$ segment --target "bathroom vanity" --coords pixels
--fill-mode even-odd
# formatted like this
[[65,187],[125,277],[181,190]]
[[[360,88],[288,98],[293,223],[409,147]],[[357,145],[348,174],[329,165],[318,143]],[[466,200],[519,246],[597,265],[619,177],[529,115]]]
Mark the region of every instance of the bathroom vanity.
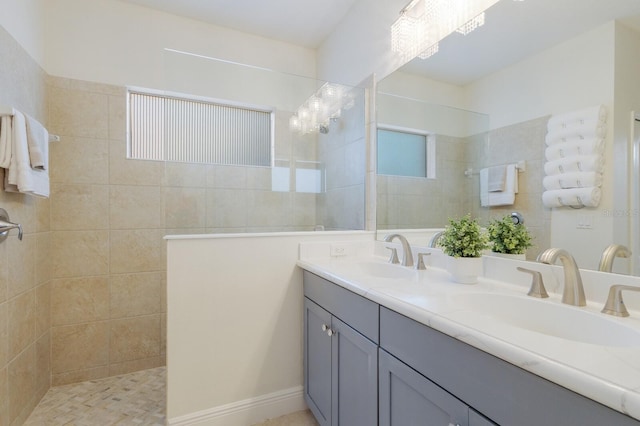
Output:
[[[478,286],[463,286],[448,282],[446,274],[432,267],[426,273],[386,264],[382,261],[333,259],[319,262],[304,260],[298,263],[304,270],[304,342],[305,400],[320,424],[357,426],[430,424],[483,426],[492,425],[640,425],[637,419],[622,410],[631,407],[634,395],[623,390],[620,409],[614,409],[589,396],[600,394],[593,384],[604,380],[597,377],[592,384],[579,364],[577,374],[560,354],[556,360],[550,357],[557,347],[544,354],[532,350],[536,344],[549,345],[554,342],[522,332],[527,340],[535,340],[527,349],[516,337],[514,342],[505,341],[508,336],[501,328],[473,315],[469,307],[454,304],[481,290],[501,298],[502,294],[499,283],[486,282]],[[564,386],[564,379],[568,385],[583,380],[583,395]],[[638,347],[632,345],[620,349],[625,356],[638,356]],[[599,376],[599,354],[593,358],[593,375]],[[577,352],[586,350],[583,343],[578,343]],[[543,376],[554,370],[554,377]],[[528,360],[513,362],[522,356]],[[634,367],[617,365],[618,369]]]

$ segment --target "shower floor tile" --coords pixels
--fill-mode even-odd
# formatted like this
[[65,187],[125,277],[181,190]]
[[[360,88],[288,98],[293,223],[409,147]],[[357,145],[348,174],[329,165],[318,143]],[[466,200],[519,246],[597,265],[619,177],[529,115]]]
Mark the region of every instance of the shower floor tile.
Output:
[[52,426],[61,425],[75,426],[140,425],[165,425],[166,367],[161,367],[136,372],[120,376],[55,387],[50,389],[26,421],[26,426]]

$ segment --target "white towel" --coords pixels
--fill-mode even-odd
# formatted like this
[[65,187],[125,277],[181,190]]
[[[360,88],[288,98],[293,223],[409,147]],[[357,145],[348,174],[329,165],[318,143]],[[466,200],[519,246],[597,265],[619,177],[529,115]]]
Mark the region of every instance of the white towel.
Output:
[[12,140],[13,136],[12,123],[12,117],[9,115],[3,115],[0,119],[0,167],[5,168],[9,168],[11,159],[12,149]]
[[28,150],[26,119],[22,113],[18,111],[14,111],[12,126],[13,126],[13,138],[11,162],[9,168],[5,173],[4,190],[10,192],[19,192],[42,197],[48,197],[50,193],[48,170],[33,169],[32,170]]
[[546,190],[592,187],[600,187],[602,184],[602,174],[594,172],[573,172],[569,173],[559,174],[543,177],[543,185]]
[[606,110],[602,104],[597,106],[591,107],[566,113],[553,115],[548,121],[548,127],[560,126],[582,120],[593,120],[605,123],[606,119]]
[[544,206],[553,208],[566,206],[579,207],[585,206],[590,207],[596,207],[599,205],[601,197],[601,190],[597,187],[590,187],[588,188],[560,189],[543,192],[542,199]]
[[505,182],[505,187],[503,191],[499,192],[489,192],[488,187],[488,181],[489,173],[488,169],[481,169],[480,174],[480,190],[481,206],[485,207],[490,206],[494,206],[513,205],[515,202],[515,194],[518,193],[518,172],[515,164],[506,165]]
[[49,136],[48,132],[43,125],[33,118],[25,114],[27,130],[27,140],[31,167],[35,169],[48,170],[48,152]]
[[549,146],[545,149],[545,156],[546,160],[551,161],[563,158],[581,155],[603,155],[605,142],[603,138],[592,138],[590,139],[573,139],[566,142],[554,144]]
[[604,165],[604,158],[600,155],[591,155],[589,156],[574,156],[546,162],[544,165],[544,171],[547,176],[565,173],[576,172],[593,172],[602,173]]
[[487,177],[488,181],[487,186],[487,190],[490,192],[504,192],[506,185],[506,168],[508,167],[504,166],[499,166],[489,167],[487,171],[488,175]]
[[554,128],[548,131],[545,137],[545,143],[548,145],[552,145],[557,143],[566,142],[572,139],[574,139],[606,138],[607,128],[606,124],[593,122],[585,122],[584,124],[580,123],[576,123],[563,128]]

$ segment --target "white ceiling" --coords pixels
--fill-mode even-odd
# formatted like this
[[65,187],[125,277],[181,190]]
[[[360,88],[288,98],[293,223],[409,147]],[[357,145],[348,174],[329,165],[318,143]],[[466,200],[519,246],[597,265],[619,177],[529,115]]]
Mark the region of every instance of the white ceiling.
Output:
[[178,15],[245,32],[310,48],[317,48],[344,17],[357,0],[168,0],[123,0],[129,2]]
[[[611,20],[620,19],[625,23],[640,29],[640,0],[528,0],[522,1],[502,0],[487,11],[486,24],[467,36],[455,34],[443,41],[437,54],[426,60],[417,59],[405,66],[405,70],[454,84],[465,84],[504,67]],[[265,37],[283,41],[310,48],[317,48],[344,17],[357,0],[123,0],[128,2]],[[387,0],[363,0],[374,2]]]

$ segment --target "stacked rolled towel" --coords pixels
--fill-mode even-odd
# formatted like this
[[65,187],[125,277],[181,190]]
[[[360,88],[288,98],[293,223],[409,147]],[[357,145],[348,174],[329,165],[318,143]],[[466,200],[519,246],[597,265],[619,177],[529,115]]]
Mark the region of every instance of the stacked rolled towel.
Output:
[[568,157],[583,155],[602,155],[604,152],[604,138],[591,138],[589,139],[574,139],[548,146],[545,150],[545,156],[546,160],[550,161]]
[[547,190],[593,187],[600,187],[602,184],[602,176],[600,173],[592,172],[571,172],[573,173],[554,174],[556,175],[545,176],[543,180],[543,187]]
[[588,156],[574,156],[546,162],[544,166],[544,171],[547,176],[552,175],[575,172],[586,172],[591,171],[599,173],[602,173],[604,166],[604,160],[602,155],[590,155]]
[[604,106],[600,105],[573,112],[552,116],[547,123],[547,134],[545,138],[546,145],[544,170],[546,175],[542,182],[546,191],[542,195],[543,204],[548,207],[561,207],[565,206],[580,207],[584,206],[595,207],[599,204],[601,196],[602,174],[604,167],[604,156],[605,140],[607,131],[606,112]]
[[588,188],[556,189],[558,190],[545,191],[542,196],[543,204],[548,207],[562,207],[564,206],[579,207],[585,206],[590,207],[596,207],[599,205],[601,196],[601,189],[598,187],[590,187]]

